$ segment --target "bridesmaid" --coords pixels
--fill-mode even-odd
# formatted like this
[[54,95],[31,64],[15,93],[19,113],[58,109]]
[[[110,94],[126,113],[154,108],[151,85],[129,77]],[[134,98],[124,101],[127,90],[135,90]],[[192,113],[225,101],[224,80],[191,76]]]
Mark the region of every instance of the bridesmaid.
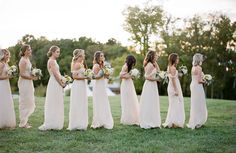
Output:
[[107,93],[106,92],[106,85],[105,78],[108,78],[108,76],[104,75],[102,68],[104,67],[104,62],[105,60],[104,55],[101,51],[97,51],[94,55],[94,59],[93,63],[94,63],[93,67],[93,71],[95,76],[95,83],[93,87],[93,119],[91,127],[94,128],[104,127],[104,128],[108,129],[112,129],[114,124],[110,108],[110,105]]
[[168,128],[175,127],[179,127],[183,128],[184,126],[185,118],[184,105],[184,101],[181,87],[180,82],[178,76],[178,72],[176,69],[177,65],[179,62],[179,58],[178,54],[174,53],[173,53],[169,55],[168,62],[169,62],[167,70],[168,75],[169,79],[168,88],[167,86],[168,96],[169,106],[166,120],[164,124],[162,125],[165,127],[170,127]]
[[158,89],[157,86],[157,81],[158,81],[155,77],[155,73],[156,75],[157,71],[160,71],[159,67],[156,61],[158,57],[156,52],[154,51],[148,51],[144,61],[145,79],[145,83],[144,83],[140,100],[140,127],[146,129],[159,127],[160,129],[161,125],[160,106]]
[[31,74],[32,65],[30,61],[30,57],[32,56],[32,51],[30,45],[24,44],[21,48],[20,54],[21,58],[19,62],[19,74],[20,76],[18,81],[19,95],[19,108],[20,122],[19,127],[24,128],[31,128],[31,126],[28,122],[28,119],[35,109],[35,104],[34,89],[33,80],[37,80],[38,79],[37,77],[33,77]]
[[9,80],[11,77],[12,76],[8,76],[7,71],[9,67],[8,64],[10,57],[10,53],[8,50],[4,49],[0,50],[0,94],[1,92],[0,101],[0,129],[3,128],[15,128],[16,124],[16,120],[15,116],[14,105],[12,96],[11,91]]
[[47,65],[48,71],[50,75],[49,81],[47,87],[45,103],[44,109],[44,124],[39,127],[39,130],[52,130],[52,129],[56,130],[60,130],[63,128],[64,120],[64,104],[63,87],[65,87],[65,83],[62,82],[62,77],[59,70],[59,67],[56,61],[60,54],[60,48],[57,46],[51,46],[47,54],[49,58]]
[[88,125],[88,109],[87,90],[87,83],[86,79],[87,79],[83,74],[85,71],[86,66],[84,64],[85,55],[84,50],[80,49],[75,49],[73,53],[73,57],[72,61],[71,66],[72,75],[74,80],[72,85],[71,88],[70,102],[69,121],[69,125],[68,130],[73,130],[77,129],[82,130],[86,130]]
[[130,125],[135,125],[133,124],[139,125],[139,105],[137,96],[133,82],[131,75],[129,73],[136,63],[136,60],[134,56],[130,55],[129,54],[126,58],[126,61],[122,68],[122,69],[120,73],[120,78],[122,79],[121,88],[121,110],[122,108],[121,121],[119,121],[123,124]]
[[203,125],[204,125],[207,120],[207,114],[208,116],[207,110],[205,96],[205,94],[202,83],[203,84],[204,83],[203,76],[202,68],[201,66],[203,61],[203,57],[202,54],[196,53],[193,57],[192,68],[192,72],[191,70],[192,76],[192,80],[190,86],[191,94],[191,98],[190,117],[189,122],[187,125],[187,127],[192,129],[199,128]]

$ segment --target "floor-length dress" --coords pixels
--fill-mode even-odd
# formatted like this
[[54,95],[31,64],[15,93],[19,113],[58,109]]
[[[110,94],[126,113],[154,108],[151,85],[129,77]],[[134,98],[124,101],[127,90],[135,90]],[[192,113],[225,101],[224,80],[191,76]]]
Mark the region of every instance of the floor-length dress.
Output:
[[[104,127],[104,128],[108,129],[112,129],[114,124],[111,112],[110,105],[107,93],[106,92],[106,83],[104,77],[103,78],[95,80],[95,82],[93,88],[93,119],[91,127],[94,128]],[[98,73],[100,73],[101,69],[100,70]]]
[[192,81],[190,85],[191,95],[191,100],[190,113],[190,117],[189,122],[187,125],[188,128],[194,129],[202,126],[207,120],[207,116],[208,116],[206,103],[205,94],[204,90],[203,85],[198,83],[198,76],[193,74],[192,75]]
[[[140,100],[140,127],[146,129],[159,127],[160,129],[161,125],[160,106],[158,89],[157,87],[157,83],[158,82],[154,81],[145,80]],[[150,63],[148,63],[145,67],[145,76],[153,77],[154,78],[157,71],[157,69]]]
[[[184,104],[184,100],[180,83],[178,76],[178,72],[176,69],[176,73],[175,76],[173,76],[169,73],[168,72],[169,81],[167,89],[168,93],[168,98],[169,104],[168,111],[165,123],[162,125],[165,127],[172,127],[173,125],[184,128],[185,117]],[[175,79],[176,86],[178,91],[178,96],[175,95],[175,92],[172,79]]]
[[[49,60],[48,62],[48,69],[50,76],[49,81],[47,87],[45,103],[44,110],[44,123],[39,128],[39,130],[60,130],[63,128],[64,120],[64,102],[63,89],[59,83],[57,81],[50,68],[49,67]],[[52,61],[56,63],[55,64],[57,68],[57,73],[61,73],[59,71],[59,67],[56,61]]]
[[[20,122],[19,127],[23,127],[27,124],[29,116],[34,112],[35,108],[35,100],[34,93],[35,89],[34,88],[33,81],[31,80],[25,79],[21,77],[20,76],[18,81],[19,93],[19,110]],[[32,65],[30,62],[30,60],[27,60],[26,67],[25,75],[30,76],[31,76],[31,71]],[[23,62],[23,56],[20,61],[20,63]]]
[[[0,80],[0,128],[15,128],[16,124],[16,120],[14,106],[11,90],[10,86],[9,79],[4,79],[6,80]],[[7,75],[8,65],[6,64],[4,64],[4,67],[2,73],[0,74],[1,76],[5,76]]]
[[[135,125],[133,124],[139,125],[139,104],[133,81],[130,77],[129,79],[122,79],[120,90],[121,100],[121,118],[120,122],[123,124],[130,125]],[[126,63],[122,68],[122,70],[120,74],[124,74],[128,73],[128,69]]]
[[[74,80],[71,87],[70,104],[69,119],[69,123],[68,130],[73,130],[77,129],[82,130],[86,130],[88,125],[88,107],[87,88],[87,80]],[[77,71],[71,72],[78,74],[80,77],[83,76],[83,72],[85,71],[85,68],[81,68]]]

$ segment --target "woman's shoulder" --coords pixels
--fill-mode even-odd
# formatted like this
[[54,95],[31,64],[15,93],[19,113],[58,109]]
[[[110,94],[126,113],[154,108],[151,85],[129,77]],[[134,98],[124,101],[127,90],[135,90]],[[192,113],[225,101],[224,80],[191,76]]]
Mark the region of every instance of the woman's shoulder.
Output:
[[80,69],[81,67],[82,69],[82,65],[80,63],[76,62],[77,63],[72,63],[72,69],[75,70],[75,71]]
[[197,75],[197,74],[201,74],[202,70],[202,67],[200,66],[193,66],[192,69],[192,74]]
[[100,65],[96,63],[92,66],[95,68],[100,68]]
[[177,70],[175,66],[169,66],[170,73],[171,72],[176,72],[176,70]]
[[6,65],[2,62],[0,62],[0,69],[4,69],[2,68]]
[[122,66],[122,69],[128,69],[128,67],[126,63]]
[[172,77],[176,76],[177,74],[177,70],[175,66],[168,66],[167,71]]
[[19,63],[19,65],[23,64],[27,64],[27,60],[25,58],[21,57]]
[[154,67],[153,63],[149,62],[148,62],[145,67],[149,68]]

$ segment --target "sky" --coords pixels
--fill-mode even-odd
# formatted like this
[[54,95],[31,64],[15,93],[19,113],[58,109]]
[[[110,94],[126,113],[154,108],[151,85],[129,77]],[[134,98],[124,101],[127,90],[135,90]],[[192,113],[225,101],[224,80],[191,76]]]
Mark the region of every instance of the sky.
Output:
[[[110,38],[114,38],[124,45],[128,45],[132,42],[128,41],[130,34],[123,29],[124,19],[122,12],[127,6],[132,6],[137,5],[142,6],[146,0],[0,0],[0,47],[5,48],[14,45],[26,34],[31,34],[36,37],[45,36],[50,40],[54,39],[67,38],[71,39],[83,36],[89,37],[96,41],[105,42]],[[160,4],[166,12],[176,17],[184,18],[191,17],[196,13],[200,14],[219,11],[226,14],[234,21],[236,21],[236,0],[152,0],[152,4]]]

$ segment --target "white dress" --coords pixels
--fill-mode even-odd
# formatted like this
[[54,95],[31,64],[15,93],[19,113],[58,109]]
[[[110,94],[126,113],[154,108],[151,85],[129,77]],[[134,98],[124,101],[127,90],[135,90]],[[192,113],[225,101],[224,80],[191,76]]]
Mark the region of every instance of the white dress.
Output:
[[[14,128],[16,125],[16,120],[14,106],[11,90],[10,86],[9,79],[4,79],[6,80],[0,80],[0,94],[1,92],[0,99],[0,128]],[[0,74],[0,75],[5,76],[7,75],[8,66],[6,63],[3,69],[2,74]]]
[[[88,125],[88,108],[87,89],[87,80],[74,80],[71,87],[70,103],[69,118],[69,123],[68,130],[73,130],[77,129],[82,130],[86,130]],[[83,72],[85,71],[85,68],[81,68],[77,71],[71,72],[73,73],[78,73],[79,77],[83,76]]]
[[[104,78],[102,78],[100,79],[95,81],[93,88],[93,119],[91,127],[94,128],[104,127],[104,128],[108,129],[112,129],[114,124],[110,108],[110,105],[107,93],[106,92],[106,83]],[[102,71],[101,69],[100,71]]]
[[[168,75],[169,79],[168,88],[167,86],[168,96],[169,106],[166,120],[164,124],[162,125],[165,127],[172,127],[174,123],[175,126],[182,127],[183,129],[185,120],[184,102],[182,91],[180,83],[178,76],[178,72],[176,69],[176,73],[175,76],[173,76],[169,73]],[[178,96],[175,96],[175,92],[172,80],[173,77],[175,80],[178,92]]]
[[[160,106],[158,89],[157,87],[157,83],[158,82],[154,81],[145,80],[145,82],[143,86],[142,92],[140,100],[140,127],[146,129],[159,127],[160,129],[161,125]],[[149,76],[154,78],[155,73],[156,75],[157,69],[150,63],[148,63],[145,68],[145,76]]]
[[[135,125],[133,124],[139,125],[139,104],[137,96],[133,82],[134,81],[130,78],[131,79],[122,79],[120,90],[121,92],[121,108],[122,112],[121,117],[121,123],[127,125]],[[120,74],[126,74],[128,70],[126,63],[122,68],[122,72],[121,70]]]
[[205,94],[204,90],[203,85],[198,83],[198,79],[197,75],[193,75],[192,73],[192,81],[190,85],[191,95],[191,99],[190,116],[189,122],[187,125],[188,128],[194,129],[202,126],[207,120],[207,115],[208,117],[206,102],[205,98]]
[[[28,80],[21,77],[20,76],[18,81],[19,93],[19,110],[20,122],[19,127],[23,127],[27,124],[29,116],[34,112],[35,108],[35,100],[34,93],[35,89],[34,88],[33,82],[32,80]],[[29,60],[28,59],[26,66],[26,70],[25,75],[30,76],[31,76],[31,70],[32,66]],[[22,58],[21,57],[20,63],[22,62]]]
[[[60,130],[63,128],[64,120],[64,102],[63,89],[59,83],[56,80],[48,65],[48,69],[50,76],[50,78],[47,87],[45,103],[44,110],[44,124],[39,127],[39,130]],[[56,61],[55,62],[58,72],[60,75],[59,68],[59,67]],[[49,64],[49,59],[48,62]]]

